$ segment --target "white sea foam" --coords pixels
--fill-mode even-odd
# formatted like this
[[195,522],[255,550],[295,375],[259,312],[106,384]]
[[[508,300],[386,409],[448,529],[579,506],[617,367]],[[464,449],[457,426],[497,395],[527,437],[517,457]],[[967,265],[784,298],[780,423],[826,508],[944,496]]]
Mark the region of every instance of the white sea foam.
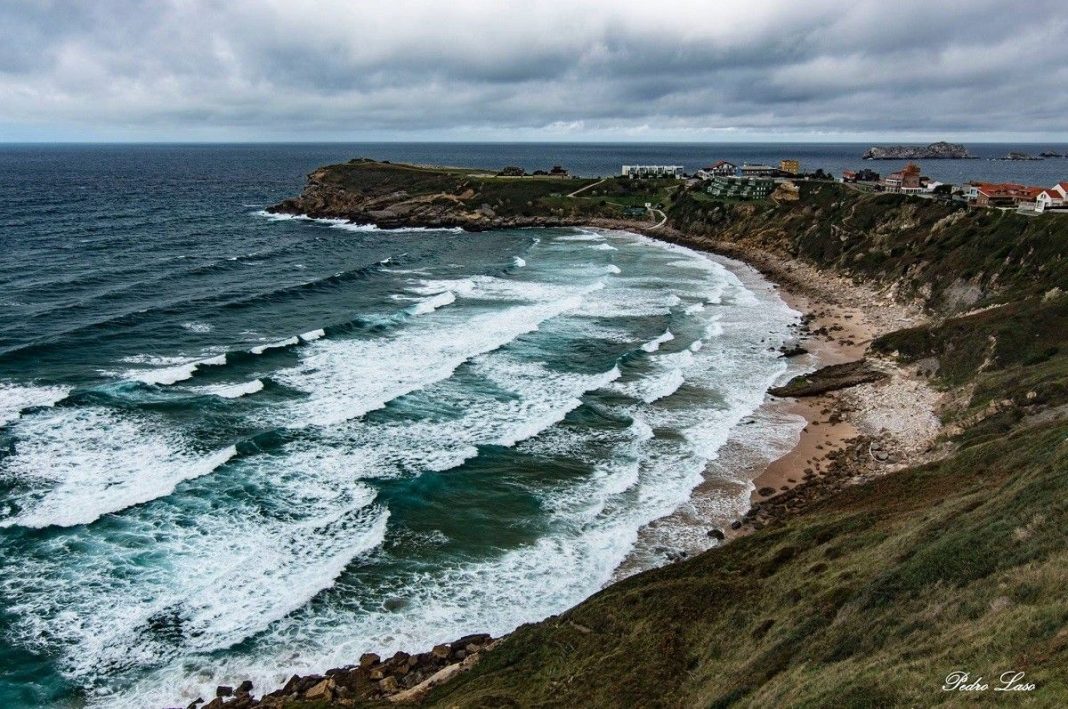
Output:
[[421,315],[430,313],[441,307],[454,303],[456,300],[456,295],[450,291],[445,292],[432,296],[414,305],[410,310],[411,315]]
[[513,265],[518,268],[526,267],[527,263],[523,258],[517,256],[513,258]]
[[253,354],[259,355],[269,350],[289,347],[300,343],[300,339],[296,336],[295,336],[282,340],[256,346],[250,348],[249,352]]
[[210,332],[215,328],[209,323],[192,321],[181,324],[183,328],[195,333],[206,333]]
[[[249,466],[235,489],[267,488],[277,493],[277,501],[287,507],[275,513],[239,496],[227,514],[199,515],[198,503],[157,505],[153,515],[126,519],[123,534],[90,539],[83,531],[56,540],[57,552],[34,555],[7,569],[0,585],[28,600],[15,610],[23,621],[17,633],[29,640],[46,636],[76,650],[59,658],[64,673],[91,684],[109,670],[173,657],[175,636],[183,654],[208,653],[227,648],[281,620],[330,586],[354,558],[379,546],[384,540],[389,512],[372,504],[375,492],[346,476],[347,459],[321,451],[288,455],[284,470],[268,459]],[[208,485],[198,491],[205,503],[229,491]],[[122,701],[119,706],[146,705],[143,696]],[[146,557],[145,540],[152,540],[152,558]]]
[[303,333],[298,337],[305,342],[311,342],[326,336],[325,329],[317,329]]
[[149,384],[168,386],[191,378],[198,369],[203,366],[221,366],[226,364],[226,353],[198,360],[140,355],[126,358],[122,361],[144,364],[163,364],[167,366],[146,370],[142,369],[126,371],[122,376]]
[[25,384],[10,382],[0,382],[0,426],[6,425],[19,419],[22,411],[31,407],[52,406],[66,397],[71,391],[71,387],[61,386],[45,386]]
[[189,362],[184,364],[166,368],[139,372],[133,375],[133,378],[148,384],[165,385],[170,385],[191,378],[199,366],[199,362]]
[[656,338],[643,344],[641,348],[644,352],[651,353],[658,351],[662,344],[675,339],[674,335],[669,329]]
[[[552,289],[551,293],[557,297],[528,304],[501,308],[467,317],[460,316],[421,326],[415,325],[367,339],[323,340],[310,344],[299,366],[278,372],[274,377],[284,384],[307,393],[307,398],[282,409],[279,413],[285,421],[295,421],[297,425],[329,425],[360,417],[398,397],[449,377],[462,364],[474,356],[498,349],[523,334],[534,331],[542,321],[579,307],[585,295],[604,286],[599,281],[584,286]],[[546,293],[544,288],[530,288],[527,292],[535,296]],[[493,287],[480,294],[487,298]],[[491,279],[487,283],[494,284],[500,279]]]
[[308,221],[326,225],[335,228],[347,231],[358,232],[393,231],[398,232],[425,232],[430,231],[439,232],[462,233],[463,229],[459,227],[446,228],[428,227],[402,227],[391,229],[383,229],[373,224],[357,224],[343,218],[316,218],[303,214],[270,213],[265,210],[257,210],[252,215],[268,218],[272,221]]
[[102,516],[170,494],[180,482],[209,474],[237,454],[233,446],[211,453],[199,453],[189,450],[179,437],[166,431],[165,425],[104,409],[83,407],[56,410],[23,419],[14,431],[17,440],[16,453],[3,462],[2,475],[24,489],[17,498],[21,512],[0,522],[0,526],[16,525],[34,528],[53,526],[68,527],[92,522]]
[[203,393],[231,399],[238,398],[264,390],[264,383],[258,379],[247,382],[233,384],[209,386],[198,390]]
[[557,236],[554,241],[569,242],[603,241],[606,238],[603,234],[595,232],[584,231],[579,233]]
[[599,243],[601,244],[592,245],[588,247],[593,250],[610,251],[617,251],[616,247],[613,246],[607,243]]

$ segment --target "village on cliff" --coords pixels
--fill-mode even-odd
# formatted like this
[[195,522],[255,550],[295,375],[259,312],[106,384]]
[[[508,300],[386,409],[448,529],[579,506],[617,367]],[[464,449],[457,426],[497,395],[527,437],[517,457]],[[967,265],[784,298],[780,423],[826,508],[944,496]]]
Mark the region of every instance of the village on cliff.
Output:
[[[865,160],[909,160],[904,167],[884,175],[869,168],[843,170],[838,177],[819,169],[806,173],[797,159],[784,158],[776,165],[743,163],[739,165],[726,160],[719,160],[690,174],[680,165],[653,164],[623,165],[619,174],[620,178],[687,180],[691,187],[700,187],[712,197],[739,200],[759,200],[798,192],[796,181],[838,181],[858,191],[894,193],[965,203],[974,207],[1014,210],[1024,214],[1068,213],[1068,179],[1049,186],[971,181],[960,184],[943,183],[926,176],[915,159],[976,159],[962,146],[946,143],[935,143],[923,148],[870,148],[861,158]],[[568,169],[555,165],[550,171],[536,171],[532,176],[569,177]],[[501,172],[500,176],[525,176],[522,168],[510,167]],[[1033,159],[1011,153],[1002,160]],[[1056,153],[1043,153],[1043,157],[1064,157]]]

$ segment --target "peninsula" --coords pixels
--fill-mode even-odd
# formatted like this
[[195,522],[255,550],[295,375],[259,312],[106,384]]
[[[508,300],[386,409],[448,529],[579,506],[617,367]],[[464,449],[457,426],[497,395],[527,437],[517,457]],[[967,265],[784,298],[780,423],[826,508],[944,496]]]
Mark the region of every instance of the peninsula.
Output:
[[831,182],[805,182],[761,201],[722,200],[680,180],[584,180],[495,176],[493,172],[395,165],[361,160],[313,171],[304,194],[270,210],[382,225],[456,225],[471,229],[581,224],[614,226],[743,259],[759,268],[809,314],[800,349],[831,350],[842,365],[808,375],[774,392],[806,410],[808,448],[783,464],[773,485],[761,474],[751,510],[715,536],[727,542],[697,556],[627,578],[563,613],[494,640],[480,635],[383,659],[371,654],[315,676],[299,677],[259,699],[247,684],[223,689],[208,707],[315,707],[417,702],[433,706],[924,706],[954,670],[989,675],[1018,670],[1037,688],[1031,698],[1043,706],[1068,705],[1065,572],[1068,562],[1068,220],[1058,215],[1039,218],[898,194],[862,193]]

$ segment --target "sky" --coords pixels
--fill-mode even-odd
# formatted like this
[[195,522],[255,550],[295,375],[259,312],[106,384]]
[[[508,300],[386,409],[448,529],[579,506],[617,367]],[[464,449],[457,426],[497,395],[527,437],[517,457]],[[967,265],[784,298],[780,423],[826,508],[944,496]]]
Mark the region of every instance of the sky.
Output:
[[0,141],[674,141],[973,141],[1068,142],[1068,15],[1060,2],[864,0],[566,1],[519,1],[238,0],[0,0]]

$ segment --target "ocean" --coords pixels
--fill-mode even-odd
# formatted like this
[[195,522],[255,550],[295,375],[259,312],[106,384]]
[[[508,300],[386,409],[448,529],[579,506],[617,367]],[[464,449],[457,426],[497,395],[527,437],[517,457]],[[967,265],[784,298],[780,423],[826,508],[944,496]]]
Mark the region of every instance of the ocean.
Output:
[[[580,173],[610,173],[623,161],[699,163],[730,154],[724,149],[671,146],[391,145],[0,146],[0,706],[178,706],[246,677],[266,692],[292,675],[352,663],[364,652],[420,651],[471,632],[506,633],[518,625],[562,611],[605,586],[625,560],[633,570],[667,562],[666,550],[639,534],[647,524],[678,509],[711,468],[725,480],[720,497],[704,504],[724,521],[745,508],[751,487],[740,471],[717,460],[728,438],[743,436],[769,448],[786,445],[797,429],[752,418],[769,386],[789,374],[777,351],[799,319],[766,282],[744,266],[632,234],[581,229],[512,230],[471,234],[450,230],[396,230],[267,215],[263,207],[300,191],[307,171],[356,156],[462,165],[567,166]],[[762,146],[751,160],[786,152],[809,164],[843,157],[802,153],[811,146]],[[1048,162],[989,165],[1046,168]]]

